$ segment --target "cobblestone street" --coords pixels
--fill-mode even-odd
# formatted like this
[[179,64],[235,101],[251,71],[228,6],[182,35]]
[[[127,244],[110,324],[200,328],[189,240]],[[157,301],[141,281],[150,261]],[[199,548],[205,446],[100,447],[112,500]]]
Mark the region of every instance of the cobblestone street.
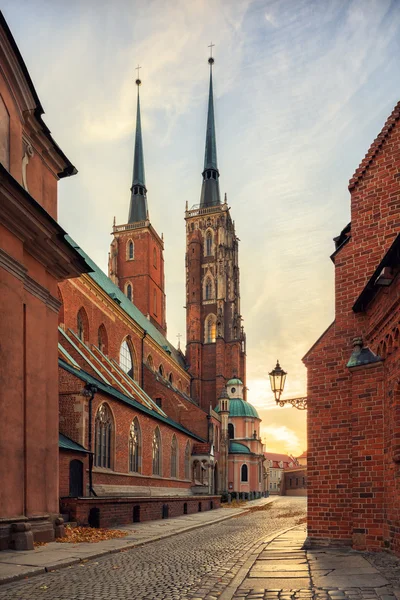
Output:
[[306,515],[306,500],[302,498],[292,498],[282,497],[263,508],[230,519],[137,548],[42,575],[2,586],[0,590],[0,600],[81,600],[119,600],[126,599],[173,600],[199,599],[210,600],[216,599],[232,580],[260,542],[273,534],[303,522]]

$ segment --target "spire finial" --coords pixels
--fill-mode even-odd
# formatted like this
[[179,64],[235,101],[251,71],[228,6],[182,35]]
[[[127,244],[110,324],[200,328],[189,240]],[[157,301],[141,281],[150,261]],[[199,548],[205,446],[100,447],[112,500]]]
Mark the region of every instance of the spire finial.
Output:
[[215,62],[213,57],[212,56],[212,50],[214,46],[215,48],[215,44],[213,44],[212,41],[208,47],[210,48],[210,56],[208,60],[209,63],[211,68],[214,63]]
[[136,84],[138,87],[138,89],[141,84],[141,81],[139,77],[139,71],[142,67],[139,66],[139,63],[138,66],[134,69],[137,70],[137,75]]

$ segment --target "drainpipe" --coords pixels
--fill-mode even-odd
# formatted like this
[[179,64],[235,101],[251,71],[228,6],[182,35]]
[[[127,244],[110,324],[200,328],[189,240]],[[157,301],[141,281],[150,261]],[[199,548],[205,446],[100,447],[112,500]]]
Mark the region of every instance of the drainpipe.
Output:
[[98,390],[97,386],[89,383],[85,385],[85,386],[81,394],[89,399],[88,406],[88,439],[89,461],[89,494],[97,497],[97,495],[93,488],[93,462],[92,439],[92,404],[94,397]]
[[144,340],[147,334],[147,330],[144,330],[144,333],[142,337],[141,344],[142,363],[141,366],[141,386],[144,391]]

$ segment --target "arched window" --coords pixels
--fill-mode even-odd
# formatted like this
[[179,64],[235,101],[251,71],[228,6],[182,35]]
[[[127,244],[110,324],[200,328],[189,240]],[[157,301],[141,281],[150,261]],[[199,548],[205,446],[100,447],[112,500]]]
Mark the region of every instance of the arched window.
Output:
[[160,364],[159,367],[158,372],[159,370],[159,374],[163,377],[164,377],[164,369],[162,364]]
[[120,357],[119,362],[121,367],[123,371],[133,379],[134,377],[134,373],[132,353],[127,339],[122,342],[120,349]]
[[234,439],[234,425],[232,423],[228,423],[228,438],[230,439]]
[[112,430],[113,432],[113,420],[111,412],[107,404],[102,403],[98,409],[95,420],[95,466],[106,468],[111,468]]
[[177,476],[178,466],[178,446],[177,439],[175,435],[173,435],[171,446],[171,477],[175,479],[178,475]]
[[208,276],[205,282],[205,300],[209,300],[212,299],[212,282],[210,278]]
[[177,387],[179,391],[182,391],[182,382],[183,381],[179,380],[178,381]]
[[206,256],[208,256],[212,255],[212,252],[213,238],[212,234],[209,230],[206,235]]
[[157,427],[154,432],[153,436],[152,447],[152,471],[154,475],[161,475],[161,436],[159,428]]
[[157,253],[156,248],[153,248],[153,265],[156,269],[157,267]]
[[248,468],[246,464],[243,464],[241,468],[241,481],[244,482],[248,482]]
[[129,300],[132,301],[132,286],[129,282],[126,286],[126,295]]
[[148,355],[147,359],[147,363],[148,367],[152,370],[154,370],[154,366],[153,359],[151,355]]
[[209,315],[206,321],[205,325],[206,329],[205,334],[205,339],[206,343],[215,343],[216,339],[216,320],[215,315]]
[[190,442],[188,441],[186,445],[185,452],[185,467],[184,465],[185,471],[185,479],[190,479],[190,457],[191,451],[190,446]]
[[85,310],[82,306],[78,311],[77,318],[77,334],[79,338],[82,342],[88,341],[89,333],[89,327],[88,318]]
[[107,354],[108,350],[108,338],[106,330],[104,324],[101,324],[98,330],[98,347],[99,349],[103,354]]
[[127,248],[127,259],[129,260],[133,260],[134,258],[134,244],[132,240],[131,239],[128,243]]
[[129,471],[138,473],[140,470],[140,447],[141,443],[140,434],[140,430],[139,423],[136,417],[132,422],[130,427],[129,442]]
[[168,378],[170,383],[173,384],[173,374],[171,371]]

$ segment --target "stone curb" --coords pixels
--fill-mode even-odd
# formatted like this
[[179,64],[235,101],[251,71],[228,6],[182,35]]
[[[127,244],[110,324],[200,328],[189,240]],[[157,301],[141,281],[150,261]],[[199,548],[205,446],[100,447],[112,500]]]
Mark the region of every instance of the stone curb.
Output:
[[[65,561],[62,561],[42,567],[31,566],[32,571],[13,575],[2,578],[0,574],[0,585],[30,578],[44,573],[62,569],[84,562],[109,555],[111,555],[142,546],[189,531],[208,526],[224,521],[249,512],[252,506],[241,509],[235,509],[235,513],[230,515],[222,516],[209,522],[198,523],[190,525],[176,531],[160,534],[146,540],[138,542],[130,542],[125,546],[121,548],[115,548],[108,550],[95,551],[89,555],[87,555],[83,558],[66,558]],[[0,551],[0,569],[1,567],[1,553]]]

